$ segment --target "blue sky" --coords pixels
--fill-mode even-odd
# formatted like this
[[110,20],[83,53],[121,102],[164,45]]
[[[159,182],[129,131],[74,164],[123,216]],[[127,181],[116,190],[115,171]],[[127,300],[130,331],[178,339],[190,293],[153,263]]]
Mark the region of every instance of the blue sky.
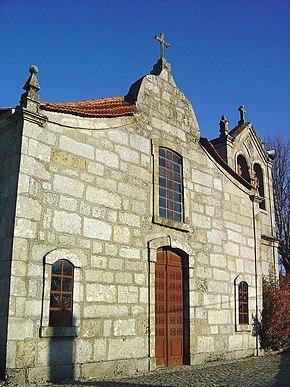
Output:
[[290,137],[290,0],[70,0],[0,0],[0,107],[17,106],[24,85],[29,75],[29,65],[36,64],[39,68],[38,79],[41,87],[40,98],[47,101],[67,101],[125,95],[131,84],[144,75],[149,73],[159,57],[159,45],[153,36],[163,31],[170,47],[165,50],[165,57],[171,64],[175,82],[191,101],[199,122],[202,136],[212,138],[219,136],[219,120],[224,113],[230,121],[230,129],[235,126],[239,118],[238,107],[243,104],[247,108],[246,121],[252,121],[259,135],[263,137],[278,130]]

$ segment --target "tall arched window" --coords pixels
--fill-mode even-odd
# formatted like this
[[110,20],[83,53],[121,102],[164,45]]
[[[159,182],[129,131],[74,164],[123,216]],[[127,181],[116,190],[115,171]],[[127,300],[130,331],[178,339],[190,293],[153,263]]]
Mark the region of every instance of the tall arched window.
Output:
[[183,188],[182,157],[175,152],[167,148],[161,147],[159,149],[159,216],[163,218],[180,222],[184,222],[183,193]]
[[259,196],[264,199],[259,203],[259,207],[262,209],[265,209],[264,189],[263,175],[262,170],[259,164],[255,163],[257,164],[254,164],[253,172],[254,176],[254,182],[255,186],[258,190]]
[[248,305],[248,285],[245,281],[241,281],[238,286],[238,301],[239,319],[239,323],[240,325],[249,324]]
[[247,162],[244,156],[240,155],[238,155],[237,160],[237,172],[239,176],[243,177],[246,181],[250,182],[250,178],[249,171],[248,167]]
[[72,326],[73,298],[73,291],[74,269],[73,265],[69,262],[65,260],[58,260],[53,264],[52,268],[51,281],[50,298],[49,321],[49,325],[55,327],[68,326]]

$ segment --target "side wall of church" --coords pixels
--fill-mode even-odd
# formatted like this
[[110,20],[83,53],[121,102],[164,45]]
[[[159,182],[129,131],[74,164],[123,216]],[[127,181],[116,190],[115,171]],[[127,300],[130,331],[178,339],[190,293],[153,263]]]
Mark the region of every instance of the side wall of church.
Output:
[[[256,239],[253,229],[253,211],[259,213],[258,204],[251,201],[248,190],[222,169],[200,145],[198,124],[189,102],[176,87],[168,71],[164,71],[158,76],[146,76],[141,85],[136,104],[140,112],[132,117],[106,118],[85,118],[53,112],[44,112],[49,121],[42,127],[28,120],[24,122],[14,238],[8,338],[7,367],[9,377],[19,383],[40,381],[57,378],[85,378],[126,374],[153,369],[155,365],[155,285],[156,248],[167,246],[187,254],[189,262],[189,311],[190,325],[189,342],[191,363],[245,356],[254,354],[256,342],[251,324],[242,330],[237,324],[236,284],[241,280],[247,281],[249,288],[249,317],[261,310],[261,272],[255,278],[255,264],[261,265],[260,241]],[[158,145],[170,148],[182,156],[183,170],[185,219],[183,224],[170,223],[164,224],[156,212],[158,169]],[[48,325],[51,265],[58,259],[66,259],[74,265],[75,273],[73,327],[53,328]]]
[[20,153],[22,134],[22,124],[13,125],[4,119],[4,125],[0,129],[0,188],[0,263],[1,267],[0,274],[0,297],[1,301],[0,316],[0,373],[4,373],[6,360],[6,347],[10,289],[11,266],[15,213],[20,157]]

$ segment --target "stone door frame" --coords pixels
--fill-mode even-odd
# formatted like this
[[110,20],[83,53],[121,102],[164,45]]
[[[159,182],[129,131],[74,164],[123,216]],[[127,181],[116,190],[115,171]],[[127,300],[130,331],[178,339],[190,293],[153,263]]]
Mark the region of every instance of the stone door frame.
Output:
[[157,259],[157,250],[160,248],[166,248],[177,252],[183,260],[183,269],[185,277],[184,284],[184,339],[183,364],[190,365],[190,330],[189,311],[190,307],[189,300],[189,265],[190,257],[188,253],[190,250],[189,246],[185,246],[181,245],[177,242],[172,240],[170,236],[165,236],[163,237],[158,237],[148,242],[149,268],[149,330],[148,328],[149,335],[148,339],[149,343],[149,371],[156,369],[155,344],[155,267]]

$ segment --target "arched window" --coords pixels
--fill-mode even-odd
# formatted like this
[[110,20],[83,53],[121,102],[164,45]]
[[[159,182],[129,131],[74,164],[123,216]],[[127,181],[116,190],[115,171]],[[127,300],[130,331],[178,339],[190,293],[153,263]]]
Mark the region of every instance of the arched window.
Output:
[[49,320],[49,325],[54,327],[71,326],[72,324],[73,302],[73,291],[74,269],[73,265],[69,262],[65,260],[58,260],[53,264],[52,269],[51,280],[50,297]]
[[183,222],[184,219],[183,187],[182,157],[175,152],[167,148],[161,147],[159,149],[159,216],[174,221]]
[[[259,164],[255,163],[254,166],[253,171],[255,188],[259,189],[258,190],[259,196],[262,198],[264,198],[264,188],[263,175],[262,170]],[[259,204],[259,206],[260,208],[265,210],[265,200],[262,200]]]
[[243,177],[246,181],[250,182],[250,178],[249,171],[246,159],[242,155],[238,155],[237,160],[237,172],[239,176]]
[[240,325],[249,324],[248,305],[248,285],[245,281],[241,281],[238,286],[238,301],[239,319],[239,323]]

